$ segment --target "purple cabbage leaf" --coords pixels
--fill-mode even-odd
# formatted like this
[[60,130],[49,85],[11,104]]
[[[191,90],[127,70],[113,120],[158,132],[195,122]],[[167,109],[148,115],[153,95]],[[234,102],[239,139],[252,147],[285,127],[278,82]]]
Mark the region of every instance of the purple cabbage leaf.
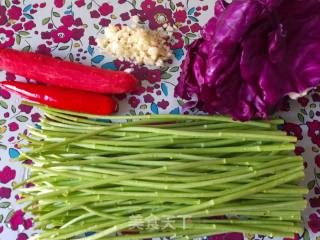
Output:
[[191,100],[186,106],[187,108],[196,107],[211,114],[231,115],[234,119],[243,121],[260,118],[265,119],[276,110],[283,97],[291,93],[301,93],[320,84],[320,0],[235,0],[230,4],[222,0],[217,0],[215,7],[215,16],[204,27],[200,38],[196,40],[187,47],[186,57],[181,67],[182,71],[178,79],[178,84],[175,89],[175,95],[184,99]]

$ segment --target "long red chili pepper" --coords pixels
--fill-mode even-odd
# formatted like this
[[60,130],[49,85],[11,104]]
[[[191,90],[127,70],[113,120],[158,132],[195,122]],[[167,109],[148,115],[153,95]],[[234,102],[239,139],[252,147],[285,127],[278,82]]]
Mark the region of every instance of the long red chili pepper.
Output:
[[0,49],[0,68],[9,72],[52,85],[69,88],[95,92],[99,93],[116,94],[129,92],[133,90],[137,87],[138,83],[137,79],[131,74],[121,71],[113,71],[84,65],[77,63],[65,61],[36,53],[28,52],[22,52],[11,49]]
[[30,100],[53,107],[60,109],[91,114],[104,115],[108,115],[114,112],[117,107],[116,103],[111,97],[99,94],[65,88],[50,86],[45,86],[41,85],[18,82],[9,81],[0,82],[0,87],[1,87],[7,90],[15,92],[24,97]]

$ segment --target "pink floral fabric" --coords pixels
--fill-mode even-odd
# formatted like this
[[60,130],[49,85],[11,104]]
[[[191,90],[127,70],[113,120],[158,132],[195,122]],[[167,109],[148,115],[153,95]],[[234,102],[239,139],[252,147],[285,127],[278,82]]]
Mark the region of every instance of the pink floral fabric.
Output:
[[[197,37],[201,28],[212,15],[214,2],[209,0],[54,0],[50,1],[38,0],[2,0],[0,4],[0,48],[6,48],[11,47],[19,50],[36,52],[107,69],[120,70],[130,67],[134,69],[133,74],[142,82],[141,86],[132,94],[116,96],[120,102],[119,114],[140,114],[144,113],[159,114],[168,113],[177,114],[181,113],[182,100],[173,98],[173,90],[177,82],[177,76],[179,72],[179,66],[185,54],[185,47]],[[39,122],[40,115],[36,109],[22,104],[20,98],[0,88],[0,239],[21,240],[26,240],[34,233],[32,229],[32,217],[22,211],[22,206],[15,202],[19,197],[18,192],[12,189],[14,185],[25,177],[25,171],[20,164],[12,160],[20,154],[19,144],[23,143],[18,134],[26,133],[26,126]],[[289,134],[297,136],[299,140],[295,152],[305,158],[306,182],[310,190],[310,194],[306,196],[310,203],[303,216],[306,230],[294,239],[314,239],[320,235],[320,108],[320,91],[314,91],[308,97],[304,97],[295,102],[284,102],[281,115],[288,121],[282,128]],[[136,66],[129,63],[115,60],[101,54],[97,46],[96,39],[103,36],[103,29],[111,23],[116,24],[131,24],[131,17],[138,15],[144,24],[153,30],[163,26],[171,26],[175,29],[169,44],[175,56],[168,65],[159,69]],[[240,240],[244,239],[255,240],[267,240],[268,238],[258,235],[244,235],[240,233],[230,233],[205,238],[211,240]],[[1,79],[13,81],[17,80],[34,81],[0,71]]]

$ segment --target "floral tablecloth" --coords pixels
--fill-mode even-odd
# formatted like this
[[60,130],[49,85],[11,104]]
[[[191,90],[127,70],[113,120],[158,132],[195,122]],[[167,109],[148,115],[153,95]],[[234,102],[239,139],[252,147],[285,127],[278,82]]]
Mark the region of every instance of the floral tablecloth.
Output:
[[[142,86],[131,95],[116,96],[121,102],[119,113],[139,114],[144,113],[160,114],[165,113],[180,113],[183,101],[173,98],[173,91],[179,70],[179,66],[184,56],[184,47],[197,37],[202,26],[212,14],[214,1],[210,0],[64,0],[47,1],[30,0],[1,0],[0,5],[0,48],[6,48],[11,47],[26,51],[32,51],[55,56],[72,61],[78,61],[108,69],[123,69],[128,67],[129,63],[114,61],[100,54],[96,44],[95,39],[102,36],[104,27],[111,23],[118,24],[131,24],[131,16],[138,15],[147,27],[156,29],[164,24],[177,26],[170,44],[175,57],[171,65],[160,69],[149,69],[145,67],[134,66],[134,73],[142,82]],[[25,240],[32,235],[32,218],[22,211],[22,206],[17,204],[18,194],[13,188],[14,184],[24,178],[25,172],[21,165],[11,160],[20,154],[17,145],[20,141],[19,134],[25,132],[27,125],[38,123],[40,115],[36,109],[21,104],[18,97],[0,89],[0,240]],[[282,115],[288,122],[284,125],[284,130],[291,134],[298,136],[299,140],[295,153],[303,155],[305,160],[306,176],[305,182],[311,191],[308,197],[310,204],[304,214],[304,221],[306,229],[302,235],[295,239],[315,239],[320,233],[320,208],[320,183],[320,95],[314,90],[308,97],[304,97],[295,102],[286,102],[282,107]],[[246,239],[269,239],[262,236],[255,236],[232,233],[208,238],[212,240],[224,239],[229,240]],[[33,81],[9,73],[1,72],[1,79]]]

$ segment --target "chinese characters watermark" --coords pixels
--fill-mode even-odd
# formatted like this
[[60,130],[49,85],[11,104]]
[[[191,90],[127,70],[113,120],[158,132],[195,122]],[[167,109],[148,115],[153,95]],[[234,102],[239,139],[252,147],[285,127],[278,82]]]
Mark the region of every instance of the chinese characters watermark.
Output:
[[130,216],[130,223],[131,229],[155,231],[160,230],[174,231],[178,228],[185,230],[187,228],[187,224],[191,224],[192,222],[191,217],[187,215],[173,216],[162,216],[161,218],[155,215],[151,214],[149,216],[145,217],[141,215],[136,215]]

